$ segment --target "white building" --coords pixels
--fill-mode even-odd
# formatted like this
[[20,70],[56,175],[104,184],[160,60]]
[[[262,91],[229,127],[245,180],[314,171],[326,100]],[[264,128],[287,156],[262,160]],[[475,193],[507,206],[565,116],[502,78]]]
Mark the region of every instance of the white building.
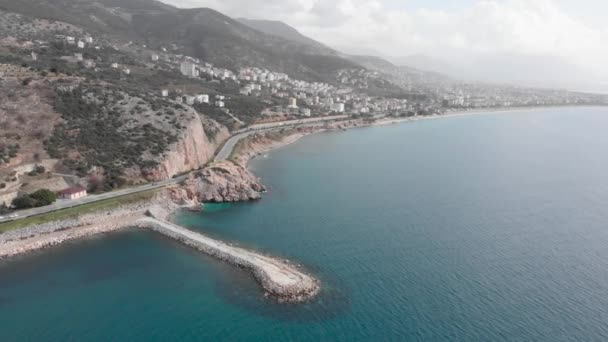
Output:
[[38,55],[34,52],[32,52],[31,55],[31,57],[33,61],[37,61],[38,59]]
[[332,110],[339,113],[343,113],[345,110],[345,104],[343,103],[336,103],[331,106]]
[[82,41],[78,41],[77,46],[78,48],[83,49],[84,49],[85,45],[86,44]]
[[161,96],[164,97],[168,97],[169,93],[170,92],[166,89],[163,89],[161,92]]
[[196,96],[196,102],[199,103],[209,103],[209,95],[205,94],[200,94]]
[[195,101],[195,97],[193,96],[185,95],[187,96],[184,96],[185,103],[189,105],[193,105]]
[[311,110],[308,108],[301,108],[300,110],[300,114],[307,117],[311,116]]
[[216,107],[222,108],[225,107],[225,103],[222,101],[216,101],[215,103]]
[[75,44],[75,38],[70,36],[67,36],[66,39],[67,43],[70,44]]
[[88,59],[84,61],[84,66],[87,68],[93,68],[97,65],[96,64],[93,60],[89,59]]
[[131,74],[131,70],[127,68],[126,67],[123,71],[126,75],[130,75]]
[[288,108],[298,108],[297,103],[297,99],[292,97],[293,98],[289,98],[289,101]]
[[221,95],[217,95],[215,96],[216,100],[223,101],[225,98],[225,96]]
[[118,63],[112,63],[111,66],[111,68],[116,69],[119,67]]
[[159,55],[155,54],[152,54],[151,56],[151,60],[154,61],[158,61],[159,59]]
[[193,77],[197,77],[198,72],[196,64],[190,61],[185,61],[180,64],[180,71],[184,76]]
[[93,38],[91,36],[87,36],[86,38],[85,36],[85,42],[89,44],[92,44],[93,42]]

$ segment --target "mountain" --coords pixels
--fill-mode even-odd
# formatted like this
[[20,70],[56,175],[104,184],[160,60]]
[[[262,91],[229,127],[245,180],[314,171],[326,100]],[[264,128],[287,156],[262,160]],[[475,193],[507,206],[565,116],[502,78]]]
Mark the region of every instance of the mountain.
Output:
[[355,55],[349,57],[350,60],[368,69],[377,71],[383,74],[386,79],[402,87],[407,88],[414,86],[420,87],[426,85],[436,83],[451,82],[450,78],[442,73],[417,69],[409,66],[398,65],[394,64],[383,58],[374,56]]
[[402,57],[388,57],[389,60],[395,64],[401,66],[405,66],[417,69],[422,70],[441,73],[448,74],[452,74],[454,70],[448,63],[443,61],[426,55],[420,54],[413,55]]
[[242,18],[237,18],[238,21],[252,28],[267,34],[280,37],[292,41],[311,46],[324,50],[329,54],[334,54],[337,52],[321,43],[302,34],[296,29],[280,21],[266,20],[257,20]]
[[35,17],[56,20],[79,26],[95,34],[105,34],[122,40],[126,39],[146,44],[150,47],[155,48],[174,46],[176,52],[196,57],[221,67],[235,69],[246,66],[258,66],[286,73],[301,79],[315,81],[333,81],[335,72],[340,69],[361,67],[319,43],[299,37],[295,41],[273,34],[269,34],[253,28],[214,10],[206,8],[181,9],[153,0],[46,0],[0,0],[0,9]]

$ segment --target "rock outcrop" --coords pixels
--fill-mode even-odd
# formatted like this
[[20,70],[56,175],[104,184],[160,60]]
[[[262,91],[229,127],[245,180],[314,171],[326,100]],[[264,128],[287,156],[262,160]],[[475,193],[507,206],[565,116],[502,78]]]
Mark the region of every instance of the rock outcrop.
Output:
[[245,168],[230,161],[223,161],[214,163],[182,182],[179,186],[172,188],[166,190],[167,196],[175,203],[181,206],[191,206],[206,202],[222,203],[220,202],[235,202],[256,200],[261,198],[262,194],[266,189],[252,173]]

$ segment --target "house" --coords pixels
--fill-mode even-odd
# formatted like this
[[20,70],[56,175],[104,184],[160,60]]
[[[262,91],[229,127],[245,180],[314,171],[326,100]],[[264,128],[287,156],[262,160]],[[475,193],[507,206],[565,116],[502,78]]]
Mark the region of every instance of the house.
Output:
[[37,61],[38,59],[38,55],[34,52],[32,52],[31,55],[31,57],[33,61]]
[[57,194],[59,199],[64,199],[73,200],[85,197],[87,196],[87,192],[85,188],[78,186],[74,186],[76,187],[71,187],[58,192]]
[[93,42],[93,38],[91,36],[87,36],[86,38],[85,36],[85,42],[89,44],[92,44]]
[[209,95],[205,94],[201,94],[196,96],[196,102],[199,103],[209,103]]
[[70,36],[67,36],[66,39],[67,43],[70,44],[75,44],[75,38]]
[[195,96],[194,96],[187,95],[183,97],[184,102],[189,105],[193,105],[195,101]]
[[216,107],[222,108],[225,107],[225,103],[222,101],[216,101],[215,103]]
[[289,98],[289,101],[288,108],[292,108],[293,109],[298,108],[297,103],[297,99],[292,97],[293,98]]
[[78,41],[77,46],[78,48],[83,49],[84,49],[85,45],[86,44],[82,41]]
[[126,67],[123,71],[126,75],[130,75],[131,74],[131,70],[127,68]]
[[151,56],[151,60],[154,61],[158,61],[159,59],[159,55],[155,54],[152,54]]
[[117,69],[119,67],[118,63],[112,63],[111,66],[111,68]]
[[169,93],[170,92],[166,89],[163,89],[161,93],[162,97],[168,97]]

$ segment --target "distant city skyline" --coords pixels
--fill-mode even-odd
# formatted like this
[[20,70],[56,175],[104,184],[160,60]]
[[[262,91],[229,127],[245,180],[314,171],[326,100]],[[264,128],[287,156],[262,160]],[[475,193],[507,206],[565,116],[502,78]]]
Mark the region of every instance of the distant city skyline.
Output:
[[584,0],[575,2],[568,0],[454,0],[450,1],[428,0],[399,1],[395,0],[342,0],[331,2],[316,0],[270,0],[253,4],[248,0],[162,0],[179,7],[210,7],[231,16],[284,21],[304,34],[346,53],[359,54],[374,54],[386,57],[397,57],[413,55],[426,55],[433,59],[426,68],[448,73],[454,76],[481,80],[530,84],[542,86],[585,87],[601,86],[602,81],[608,74],[608,67],[604,64],[608,57],[608,23],[604,23],[603,14],[608,12],[608,2]]

